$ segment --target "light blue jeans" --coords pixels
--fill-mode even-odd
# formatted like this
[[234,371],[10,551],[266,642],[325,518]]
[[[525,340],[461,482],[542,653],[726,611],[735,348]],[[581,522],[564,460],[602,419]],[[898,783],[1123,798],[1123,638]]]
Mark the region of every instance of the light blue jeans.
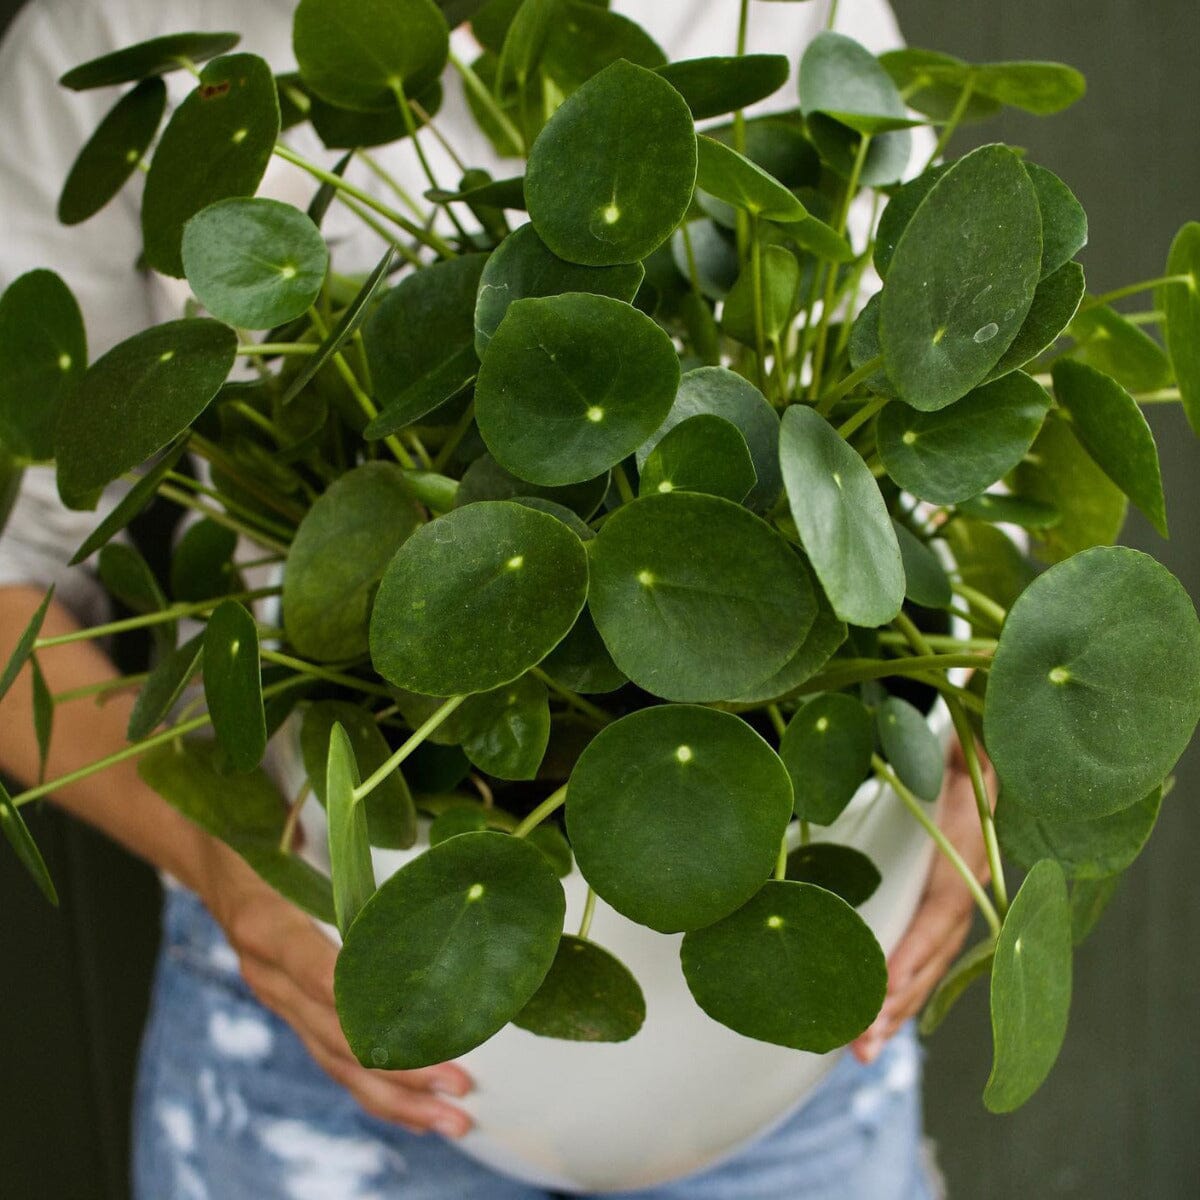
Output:
[[[548,1200],[548,1194],[484,1168],[437,1134],[418,1136],[369,1116],[315,1064],[292,1029],[257,1001],[239,976],[236,956],[199,900],[183,889],[168,889],[150,1016],[142,1041],[134,1114],[134,1195],[137,1200],[498,1200]],[[911,1027],[893,1039],[874,1064],[865,1068],[846,1055],[793,1117],[713,1169],[656,1188],[619,1194],[631,1200],[931,1200],[934,1193],[921,1158],[920,1053]]]

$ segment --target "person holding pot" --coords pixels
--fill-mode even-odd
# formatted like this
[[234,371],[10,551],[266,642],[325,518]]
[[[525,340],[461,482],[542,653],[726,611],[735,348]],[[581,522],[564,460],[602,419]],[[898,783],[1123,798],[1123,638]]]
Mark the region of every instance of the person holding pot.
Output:
[[[310,918],[270,888],[234,852],[186,820],[143,783],[129,760],[61,791],[53,799],[159,869],[166,885],[163,944],[140,1059],[134,1126],[134,1194],[143,1200],[401,1196],[417,1200],[540,1200],[561,1187],[595,1194],[613,1189],[580,1186],[567,1163],[555,1174],[521,1169],[519,1148],[510,1174],[494,1170],[495,1148],[472,1145],[472,1091],[502,1090],[504,1079],[473,1076],[457,1063],[395,1073],[364,1068],[350,1052],[334,1009],[332,982],[337,946]],[[55,83],[64,70],[108,51],[181,29],[241,29],[243,49],[263,55],[277,71],[289,70],[291,1],[167,0],[149,7],[133,0],[30,0],[0,48],[0,212],[0,289],[28,269],[53,265],[81,301],[93,354],[182,309],[187,285],[133,269],[142,243],[137,202],[130,188],[93,221],[85,237],[53,220],[56,194],[76,153],[111,101],[105,93],[68,94]],[[890,955],[888,997],[877,1020],[819,1081],[722,1150],[684,1146],[648,1186],[627,1190],[647,1175],[631,1169],[614,1186],[641,1200],[925,1200],[937,1192],[921,1141],[920,1060],[911,1020],[958,952],[971,923],[972,899],[945,860],[920,856],[906,869],[916,911]],[[64,565],[99,517],[62,508],[49,468],[31,467],[0,541],[0,653],[8,654],[51,583],[57,586],[41,635],[50,637],[104,619],[103,591],[86,568]],[[612,7],[636,20],[676,59],[729,53],[738,6],[716,0],[617,0]],[[132,695],[117,692],[101,707],[86,698],[58,705],[47,770],[52,778],[123,748]],[[829,3],[755,5],[748,49],[787,54],[793,62],[830,17]],[[37,776],[28,669],[0,707],[0,770],[24,782]],[[941,806],[941,824],[982,877],[987,871],[970,782],[957,749],[951,751]],[[78,641],[38,655],[51,692],[60,693],[112,678],[116,671],[97,644]],[[438,125],[474,165],[503,167],[468,115],[458,82],[449,77]],[[835,25],[877,52],[898,44],[899,34],[884,0],[842,4]],[[379,251],[335,205],[325,228],[345,270],[370,266]],[[312,186],[293,169],[275,159],[259,192],[306,206]],[[380,152],[390,171],[418,194],[425,185],[404,143]],[[619,1112],[665,1142],[673,1138],[672,1111]],[[559,1078],[535,1079],[545,1114],[562,1106]],[[465,27],[453,34],[457,51],[468,60],[478,51]],[[172,101],[180,101],[192,84],[182,72],[168,78]],[[451,162],[431,139],[428,157],[450,179]],[[314,804],[307,842],[322,843],[321,814]],[[720,1117],[729,1094],[696,1096]],[[293,130],[303,152],[323,161],[322,149]],[[642,1090],[629,1086],[627,1108],[635,1109]]]

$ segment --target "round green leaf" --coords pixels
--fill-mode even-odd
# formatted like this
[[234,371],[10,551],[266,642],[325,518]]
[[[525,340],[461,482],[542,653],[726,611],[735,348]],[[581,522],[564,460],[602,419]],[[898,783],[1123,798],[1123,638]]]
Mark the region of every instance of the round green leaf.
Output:
[[770,873],[792,810],[792,789],[782,763],[762,738],[737,716],[691,705],[664,705],[637,711],[604,728],[587,746],[570,776],[565,823],[580,871],[604,901],[629,918],[664,933],[699,928],[728,915],[754,895]]
[[699,136],[696,187],[755,216],[782,222],[803,221],[808,215],[806,209],[791,191],[752,161],[721,142],[705,136]]
[[889,622],[899,611],[904,599],[905,581],[901,556],[887,509],[874,477],[860,457],[814,409],[796,404],[785,411],[781,427],[780,461],[790,507],[802,544],[837,616],[852,624],[874,627]]
[[956,401],[983,380],[1015,338],[1030,308],[1040,274],[1042,252],[1040,215],[1034,186],[1016,154],[1005,146],[984,146],[958,161],[936,182],[911,218],[894,250],[881,300],[879,332],[888,375],[907,404],[931,412]]
[[1051,348],[1075,318],[1086,290],[1083,270],[1078,263],[1068,262],[1039,282],[1026,318],[1010,346],[988,374],[987,381],[993,380],[1029,363]]
[[1171,244],[1165,274],[1187,276],[1186,282],[1165,284],[1158,293],[1158,304],[1165,314],[1165,337],[1186,415],[1193,429],[1200,431],[1200,222],[1189,222],[1182,227]]
[[1071,260],[1088,242],[1088,228],[1086,215],[1078,200],[1066,185],[1051,171],[1027,160],[1023,165],[1033,184],[1039,205],[1042,227],[1042,277],[1049,275]]
[[878,450],[888,474],[899,486],[918,497],[939,504],[953,504],[978,494],[1017,466],[1029,451],[1049,409],[1050,397],[1031,377],[1015,371],[1000,379],[975,389],[951,408],[927,413],[893,401],[879,415],[876,426]]
[[197,602],[223,596],[240,589],[237,571],[232,562],[238,539],[236,531],[205,517],[187,528],[176,546],[171,559],[170,584],[172,597],[178,602]]
[[99,211],[117,194],[141,161],[159,126],[166,105],[166,87],[160,78],[151,78],[143,81],[120,99],[108,113],[76,157],[59,196],[57,214],[60,222],[67,225],[80,223]]
[[551,726],[547,687],[537,679],[527,674],[495,690],[471,697],[457,712],[466,727],[465,736],[460,739],[463,750],[474,765],[488,774],[505,780],[528,780],[536,778],[549,741]]
[[992,98],[1010,107],[1016,107],[1036,115],[1053,115],[1081,99],[1086,89],[1085,77],[1077,70],[1063,63],[1027,61],[990,63],[971,67],[975,90],[981,95]]
[[871,930],[844,900],[823,888],[799,881],[768,882],[744,907],[718,923],[686,934],[680,954],[686,981],[699,1006],[713,1018],[747,1037],[822,1054],[850,1042],[867,1028],[878,1013],[886,993],[887,973],[884,955]]
[[545,485],[561,485],[591,479],[633,453],[660,424],[671,408],[679,382],[679,361],[670,337],[650,318],[628,304],[606,296],[572,293],[515,302],[489,344],[476,386],[476,417],[481,436],[499,463],[522,478]]
[[565,909],[562,888],[542,853],[522,840],[494,832],[466,833],[443,842],[400,869],[377,890],[351,925],[337,962],[334,985],[337,1010],[352,1051],[365,1067],[412,1069],[448,1061],[483,1043],[515,1016],[534,995],[555,960]]
[[780,741],[779,752],[792,781],[796,813],[801,819],[824,825],[832,824],[845,808],[869,773],[871,756],[874,748],[874,726],[869,712],[857,698],[846,694],[826,694],[813,697],[801,706],[790,721]]
[[941,790],[944,773],[944,754],[940,742],[929,726],[925,715],[908,702],[898,697],[889,697],[879,707],[877,713],[877,730],[883,753],[899,778],[915,795],[931,803],[937,800]]
[[893,519],[893,526],[901,554],[906,582],[905,591],[906,598],[922,607],[938,609],[948,607],[952,598],[952,591],[947,573],[936,553],[906,526]]
[[[1141,328],[1107,306],[1099,305],[1075,314],[1068,332],[1077,342],[1071,357],[1107,374],[1131,392],[1152,391],[1170,386],[1174,378],[1171,360],[1158,342]],[[1039,286],[1039,294],[1048,281]]]
[[514,301],[525,298],[554,296],[569,292],[600,294],[631,303],[645,275],[641,263],[612,267],[584,267],[561,259],[547,247],[531,224],[525,224],[509,235],[488,259],[479,282],[474,317],[476,353],[482,358],[495,332]]
[[1072,965],[1071,917],[1062,869],[1053,860],[1042,860],[1027,875],[1007,915],[997,943],[991,977],[991,1014],[994,1048],[993,1066],[982,1097],[988,1110],[1009,1113],[1024,1103],[1041,1085],[1056,1060],[1065,1035],[1070,1004]]
[[[858,370],[879,357],[882,353],[878,333],[880,294],[876,293],[866,303],[854,321],[848,343],[848,350],[851,368]],[[895,387],[882,369],[875,371],[864,380],[864,384],[870,391],[894,400],[898,394]]]
[[184,225],[181,249],[184,272],[198,300],[216,317],[242,329],[269,329],[302,315],[312,305],[324,281],[329,262],[329,252],[319,230],[307,216],[288,204],[262,198],[229,198],[201,210]]
[[242,772],[258,767],[265,750],[267,737],[263,701],[257,625],[249,612],[237,601],[225,600],[209,617],[204,640],[204,683],[205,697],[218,742],[231,769]]
[[482,502],[454,510],[422,527],[395,554],[384,575],[375,600],[370,627],[371,656],[376,669],[392,684],[431,696],[447,696],[487,691],[517,678],[549,653],[571,628],[584,604],[588,583],[587,555],[580,540],[556,518],[510,502]]
[[351,741],[343,728],[335,722],[330,731],[325,791],[331,880],[338,929],[344,936],[356,916],[376,890],[364,805],[355,799],[354,790],[361,781]]
[[819,34],[810,42],[799,63],[799,97],[803,115],[821,114],[834,119],[861,134],[874,135],[921,124],[922,120],[910,118],[896,86],[874,55],[858,42],[841,34],[827,31]]
[[382,461],[363,465],[339,477],[314,503],[302,521],[293,540],[284,569],[283,588],[284,625],[290,642],[300,654],[322,661],[336,661],[361,655],[368,646],[367,630],[374,590],[396,551],[420,524],[420,513],[400,468]]
[[[300,735],[301,754],[307,776],[318,801],[327,805],[326,779],[330,748],[330,733],[335,724],[340,726],[349,740],[358,769],[370,776],[390,757],[392,750],[369,709],[346,701],[326,700],[309,705],[305,710]],[[400,770],[392,770],[363,801],[370,844],[386,848],[406,849],[415,843],[417,832],[416,812],[408,784]]]
[[548,675],[564,687],[583,694],[604,694],[615,690],[628,682],[627,677],[617,668],[600,636],[590,612],[585,608],[570,632],[541,664]]
[[934,185],[949,169],[950,164],[940,163],[929,168],[920,175],[904,184],[892,193],[880,217],[873,254],[874,265],[881,278],[885,278],[898,242],[919,207]]
[[646,459],[639,481],[640,495],[665,493],[677,490],[703,492],[741,503],[756,481],[754,468],[745,438],[739,429],[728,420],[711,414],[699,414],[670,429]]
[[988,749],[1006,793],[1036,816],[1059,821],[1095,819],[1136,803],[1165,777],[1188,744],[1200,715],[1200,625],[1189,597],[1171,573],[1144,553],[1121,547],[1102,547],[1083,552],[1050,568],[1026,589],[1009,611],[990,672],[984,728]]
[[159,451],[191,425],[216,394],[234,365],[237,339],[232,328],[208,319],[183,319],[154,327],[123,341],[92,364],[77,387],[63,401],[56,432],[57,475],[60,493],[68,503],[86,503],[104,486]]
[[1104,817],[1081,821],[1046,821],[1032,815],[1006,794],[1000,797],[996,811],[996,828],[1003,853],[1024,869],[1030,869],[1041,859],[1054,858],[1069,878],[1095,880],[1112,876],[1128,868],[1139,854],[1154,828],[1162,802],[1162,787],[1157,787],[1135,804]]
[[174,112],[157,145],[145,183],[141,217],[146,262],[166,276],[184,277],[181,247],[184,226],[190,218],[214,202],[230,197],[253,195],[261,181],[279,133],[280,115],[274,78],[266,62],[253,54],[237,54],[218,58],[204,67],[197,87]]
[[240,42],[240,34],[228,32],[172,34],[152,39],[107,54],[80,65],[65,73],[59,80],[61,85],[77,91],[141,80],[183,68],[189,63],[198,64],[230,50]]
[[412,97],[438,79],[447,60],[449,31],[445,19],[433,0],[301,0],[295,11],[292,30],[293,51],[305,84],[330,104],[358,111],[382,110],[398,105],[398,90]]
[[515,1025],[538,1035],[573,1041],[594,1042],[619,1042],[627,1040],[638,1032],[645,1020],[645,999],[635,977],[618,959],[594,943],[564,934],[550,970],[541,986],[528,1003],[512,1020]]
[[732,698],[779,670],[798,648],[815,619],[816,602],[804,568],[784,539],[751,513],[727,500],[694,492],[646,496],[615,511],[590,545],[592,580],[589,604],[597,626],[617,666],[636,684],[669,700],[714,701]]
[[1124,493],[1144,512],[1161,535],[1168,536],[1163,488],[1157,447],[1152,432],[1137,402],[1119,383],[1092,367],[1067,359],[1059,359],[1052,369],[1055,396],[1071,415],[1076,436],[1095,462]]
[[736,698],[737,703],[760,703],[782,697],[808,680],[827,662],[846,639],[847,627],[834,613],[826,596],[807,565],[804,569],[817,600],[817,611],[812,625],[801,644],[789,660],[779,670]]
[[593,77],[559,107],[539,135],[530,152],[525,187],[531,219],[544,241],[559,257],[585,265],[600,266],[632,263],[643,259],[667,239],[683,217],[690,202],[696,175],[696,140],[692,116],[683,98],[667,80],[644,68],[620,60]]
[[788,59],[785,55],[749,54],[738,57],[708,57],[678,61],[658,67],[656,72],[667,79],[683,96],[695,120],[701,120],[748,107],[774,93],[786,82],[789,71]]
[[478,253],[442,261],[408,275],[385,296],[363,328],[363,339],[377,401],[383,411],[367,430],[367,437],[383,437],[422,417],[458,391],[480,368],[475,349],[474,317],[475,299],[487,256]]
[[701,367],[688,372],[681,377],[675,400],[666,417],[653,434],[637,451],[638,471],[643,471],[648,458],[663,437],[676,426],[696,415],[709,414],[726,419],[740,430],[748,446],[757,480],[745,500],[748,507],[756,511],[764,511],[772,506],[778,498],[782,485],[779,463],[779,417],[759,390],[742,376],[725,367]]
[[[409,122],[415,130],[423,128],[440,110],[443,100],[443,90],[440,82],[435,81],[405,104],[409,109],[408,117],[397,103],[385,111],[362,112],[338,107],[311,93],[307,117],[318,136],[327,149],[349,150],[387,145],[409,136]],[[424,111],[420,113],[413,108],[414,103]]]
[[1055,506],[1061,518],[1050,527],[1037,531],[1030,541],[1039,559],[1048,562],[1057,562],[1091,546],[1112,544],[1123,527],[1127,509],[1126,497],[1097,466],[1075,436],[1072,425],[1053,410],[1027,456],[1016,468],[1011,478],[1012,487],[1021,495]]
[[68,286],[52,271],[40,269],[25,273],[12,282],[0,297],[0,439],[6,452],[21,461],[41,461],[53,458],[55,429],[62,403],[77,387],[87,366],[86,334],[80,309]]
[[431,847],[460,834],[486,831],[488,827],[487,818],[483,809],[477,805],[451,808],[440,814],[431,822],[429,830],[429,843]]
[[544,487],[516,477],[499,465],[491,455],[486,452],[472,462],[464,474],[455,496],[455,508],[483,500],[510,500],[538,498],[567,508],[585,521],[596,513],[609,489],[609,475],[607,471],[591,479],[560,487]]
[[601,70],[620,59],[656,70],[666,63],[667,57],[662,48],[634,21],[590,0],[567,0],[557,8],[552,0],[552,16],[545,41],[541,66],[543,74],[566,95],[571,94]]
[[837,895],[853,907],[859,907],[874,894],[883,878],[871,859],[861,852],[848,846],[825,842],[815,842],[799,847],[787,855],[786,878],[794,881],[813,884]]

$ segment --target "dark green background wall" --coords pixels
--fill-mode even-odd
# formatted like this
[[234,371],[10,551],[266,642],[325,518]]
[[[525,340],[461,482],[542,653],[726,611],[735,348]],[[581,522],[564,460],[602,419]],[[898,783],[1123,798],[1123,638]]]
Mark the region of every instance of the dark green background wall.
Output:
[[[968,996],[929,1045],[927,1116],[956,1200],[1024,1200],[1029,1197],[1087,1197],[1091,1200],[1189,1200],[1200,1192],[1200,1046],[1195,1027],[1200,991],[1200,877],[1194,865],[1200,840],[1200,753],[1186,757],[1151,846],[1123,883],[1098,931],[1079,955],[1071,1027],[1060,1065],[1039,1094],[1019,1113],[1003,1118],[986,1115],[978,1099],[991,1060],[985,993]],[[0,871],[0,1194],[11,1200],[118,1200],[125,1195],[125,1144],[131,1072],[154,948],[157,887],[152,875],[86,831],[46,812],[34,827],[65,897],[61,912],[51,913],[6,860]],[[976,59],[1049,58],[1072,62],[1089,76],[1089,97],[1072,111],[1048,121],[1014,118],[963,134],[960,149],[974,137],[1001,138],[1022,146],[1072,184],[1091,217],[1092,244],[1083,257],[1095,291],[1159,273],[1172,234],[1185,219],[1200,218],[1200,76],[1194,55],[1200,42],[1200,5],[1191,0],[897,0],[902,25],[910,42]],[[1158,406],[1150,412],[1162,454],[1175,538],[1164,543],[1135,514],[1125,539],[1163,560],[1200,597],[1200,449],[1173,406]],[[0,0],[0,29],[19,4]]]

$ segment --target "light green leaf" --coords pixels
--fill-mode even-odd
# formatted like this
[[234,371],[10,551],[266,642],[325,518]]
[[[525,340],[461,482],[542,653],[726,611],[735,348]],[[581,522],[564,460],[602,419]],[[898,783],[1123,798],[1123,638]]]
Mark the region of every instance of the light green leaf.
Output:
[[325,794],[333,897],[338,929],[344,937],[354,919],[376,890],[364,805],[355,799],[354,790],[361,782],[352,744],[344,729],[335,722],[330,732]]
[[673,427],[657,444],[646,460],[639,479],[639,492],[643,495],[681,491],[695,491],[719,496],[740,504],[757,480],[747,443],[740,430],[728,420],[711,414],[698,414]]
[[918,1028],[922,1036],[929,1036],[939,1027],[953,1006],[974,980],[989,973],[994,959],[995,945],[990,939],[973,946],[958,959],[940,981],[927,1002],[921,1014]]
[[233,771],[245,772],[257,767],[262,760],[267,738],[263,702],[257,626],[251,614],[237,601],[227,600],[219,605],[209,618],[204,641],[204,684],[206,700],[218,742]]
[[132,742],[149,736],[167,716],[199,669],[206,633],[202,631],[161,659],[151,672],[138,694],[130,714],[126,737]]
[[698,152],[697,187],[755,216],[782,222],[803,221],[808,215],[807,210],[790,190],[752,161],[720,142],[704,135],[697,138]]
[[833,824],[868,775],[874,744],[874,726],[869,712],[855,696],[841,694],[822,694],[809,699],[797,710],[781,738],[779,752],[792,782],[796,815],[804,820],[823,825]]
[[885,699],[877,711],[877,730],[883,753],[899,778],[916,796],[930,803],[936,802],[940,793],[944,774],[944,753],[940,742],[929,726],[926,716],[907,701],[895,696]]
[[4,785],[0,781],[0,826],[18,858],[47,900],[56,907],[59,902],[57,892],[44,860],[18,808],[12,803],[12,799]]
[[916,536],[908,527],[893,519],[893,526],[901,554],[906,582],[905,589],[906,598],[918,605],[928,608],[939,609],[948,607],[952,598],[951,586],[944,566],[928,544]]
[[1068,262],[1039,282],[1026,318],[1012,343],[986,377],[989,382],[1031,362],[1050,349],[1071,324],[1086,291],[1086,285],[1082,268],[1077,263]]
[[1129,391],[1152,391],[1169,386],[1174,378],[1171,361],[1159,343],[1144,331],[1107,306],[1094,306],[1076,314],[1067,332],[1077,341],[1071,357],[1111,376]]
[[896,86],[875,57],[860,43],[841,34],[827,31],[818,34],[808,45],[799,63],[799,95],[801,108],[806,118],[817,113],[832,118],[861,134],[873,135],[897,130],[924,123],[919,119],[910,118]]
[[1200,222],[1189,222],[1180,229],[1171,245],[1166,266],[1166,274],[1187,276],[1186,282],[1162,285],[1158,293],[1158,307],[1164,312],[1166,342],[1182,398],[1184,411],[1193,430],[1200,431]]

